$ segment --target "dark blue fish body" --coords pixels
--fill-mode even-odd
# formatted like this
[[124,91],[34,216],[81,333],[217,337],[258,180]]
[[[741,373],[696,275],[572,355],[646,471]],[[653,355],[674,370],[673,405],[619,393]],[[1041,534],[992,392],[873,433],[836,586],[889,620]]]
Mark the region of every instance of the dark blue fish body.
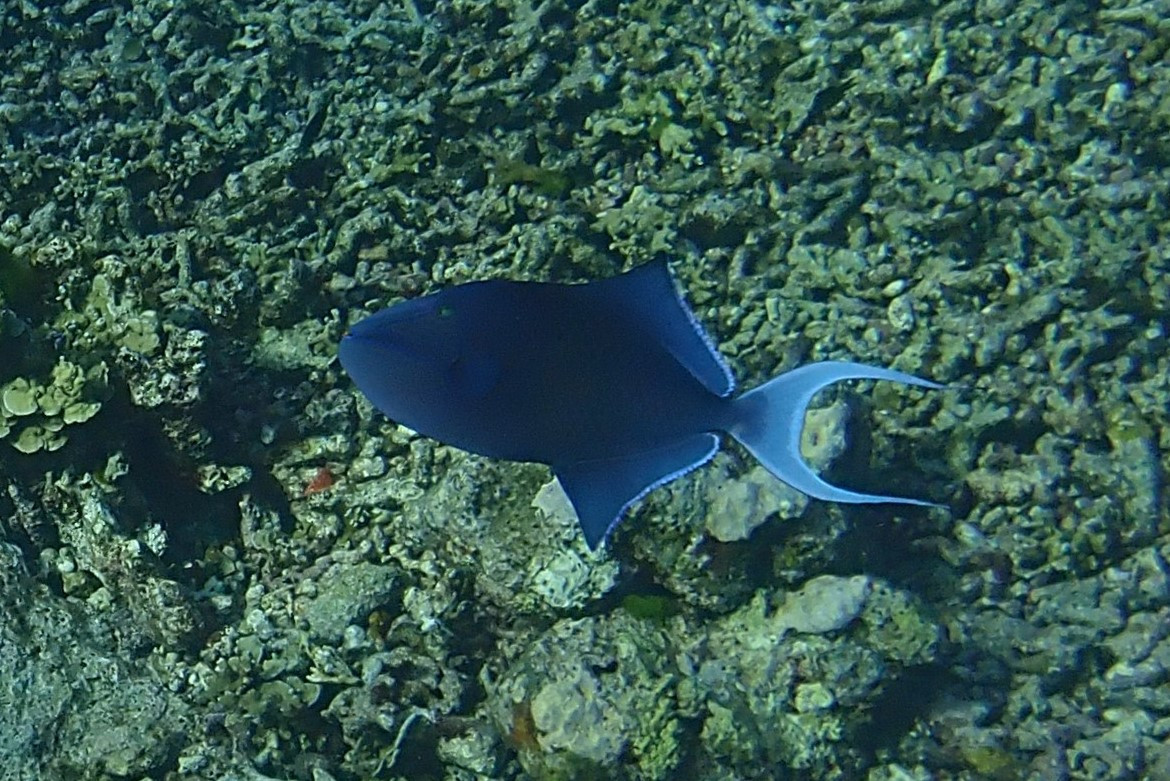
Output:
[[805,408],[815,391],[838,380],[856,378],[889,379],[933,388],[939,385],[895,371],[842,362],[824,362],[799,368],[736,398],[732,375],[677,292],[666,263],[651,263],[612,279],[579,285],[490,281],[465,284],[389,307],[357,323],[342,341],[339,359],[359,388],[386,416],[423,434],[474,453],[511,460],[550,464],[576,509],[588,545],[595,548],[613,528],[627,507],[645,493],[703,464],[718,450],[720,430],[734,435],[780,479],[815,497],[846,502],[924,502],[845,491],[823,481],[800,459],[799,442]]

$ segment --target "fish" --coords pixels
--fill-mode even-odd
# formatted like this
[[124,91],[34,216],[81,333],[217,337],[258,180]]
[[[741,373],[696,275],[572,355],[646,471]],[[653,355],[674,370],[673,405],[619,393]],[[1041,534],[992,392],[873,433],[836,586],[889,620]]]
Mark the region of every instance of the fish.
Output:
[[936,390],[944,385],[895,370],[847,361],[822,361],[799,366],[739,395],[730,368],[682,296],[666,260],[656,260],[609,278],[578,284],[496,280],[470,282],[396,303],[353,324],[338,345],[340,363],[359,390],[388,418],[430,438],[488,458],[548,464],[570,500],[587,546],[595,551],[610,535],[631,506],[655,489],[693,471],[713,458],[725,433],[741,444],[776,478],[811,497],[839,503],[896,503],[933,507],[932,502],[906,497],[856,492],[827,483],[802,459],[800,443],[807,405],[818,391],[841,380],[885,380]]

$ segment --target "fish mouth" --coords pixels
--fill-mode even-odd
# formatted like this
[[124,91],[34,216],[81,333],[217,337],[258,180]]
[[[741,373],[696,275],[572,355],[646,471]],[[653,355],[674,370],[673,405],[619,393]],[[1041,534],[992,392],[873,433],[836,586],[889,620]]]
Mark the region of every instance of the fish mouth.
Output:
[[396,338],[384,328],[379,328],[376,333],[371,329],[360,329],[360,322],[343,337],[339,350],[343,365],[352,362],[369,360],[375,358],[401,360],[407,360],[418,363],[424,362],[427,358],[423,353],[409,345],[404,340]]

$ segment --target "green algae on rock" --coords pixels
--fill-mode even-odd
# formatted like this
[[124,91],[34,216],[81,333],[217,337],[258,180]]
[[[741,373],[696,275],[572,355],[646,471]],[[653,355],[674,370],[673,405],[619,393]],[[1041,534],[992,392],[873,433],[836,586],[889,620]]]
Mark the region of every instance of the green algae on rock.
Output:
[[506,736],[524,729],[518,755],[527,772],[538,778],[569,780],[586,774],[598,778],[616,778],[616,759],[628,753],[637,778],[669,779],[682,759],[681,720],[684,711],[676,690],[678,673],[669,657],[667,634],[620,613],[604,619],[565,620],[552,627],[541,642],[522,655],[501,678],[493,682],[490,703],[492,718]]
[[79,366],[62,359],[54,367],[47,382],[20,377],[10,381],[0,389],[0,435],[9,439],[12,447],[24,453],[33,453],[43,450],[54,451],[64,446],[67,440],[66,427],[85,422],[97,414],[107,394],[108,372],[105,363],[96,364],[87,372]]

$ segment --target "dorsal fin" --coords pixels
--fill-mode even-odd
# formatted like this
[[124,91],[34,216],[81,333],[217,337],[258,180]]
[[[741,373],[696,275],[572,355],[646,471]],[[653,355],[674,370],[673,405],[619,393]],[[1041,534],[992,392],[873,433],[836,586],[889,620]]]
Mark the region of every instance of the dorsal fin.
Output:
[[735,382],[731,371],[700,323],[681,296],[665,261],[658,260],[647,263],[619,276],[592,285],[609,305],[620,309],[635,322],[643,324],[678,361],[705,387],[723,398],[735,390]]

